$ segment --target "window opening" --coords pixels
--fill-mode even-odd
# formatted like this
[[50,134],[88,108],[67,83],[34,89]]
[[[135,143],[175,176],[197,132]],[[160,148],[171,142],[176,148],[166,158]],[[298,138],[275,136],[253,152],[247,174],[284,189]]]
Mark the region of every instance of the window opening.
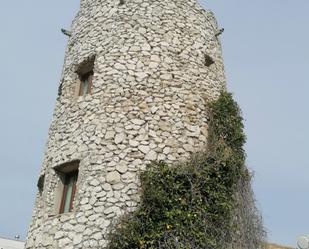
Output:
[[214,59],[208,55],[205,55],[205,65],[208,67],[212,66],[211,65],[215,63]]
[[94,56],[90,58],[89,58],[85,61],[79,65],[76,71],[79,77],[78,94],[80,96],[84,96],[88,94],[91,94],[92,92],[94,70],[94,64],[95,58]]
[[64,184],[62,198],[60,210],[60,213],[64,213],[72,211],[73,207],[73,203],[76,191],[76,185],[78,176],[78,172],[77,170],[75,171],[64,175]]
[[45,175],[41,175],[39,178],[37,185],[37,186],[39,190],[40,194],[42,194],[44,187]]
[[60,214],[70,212],[73,210],[73,206],[75,195],[77,190],[77,186],[79,161],[75,161],[67,163],[66,163],[56,167],[55,166],[55,170],[60,179],[59,186],[56,196],[56,201],[55,199],[56,207],[57,209]]
[[92,86],[93,71],[91,71],[85,74],[80,76],[80,87],[79,96],[84,96],[88,94],[91,94]]
[[58,96],[59,98],[62,94],[63,86],[63,79],[58,87]]

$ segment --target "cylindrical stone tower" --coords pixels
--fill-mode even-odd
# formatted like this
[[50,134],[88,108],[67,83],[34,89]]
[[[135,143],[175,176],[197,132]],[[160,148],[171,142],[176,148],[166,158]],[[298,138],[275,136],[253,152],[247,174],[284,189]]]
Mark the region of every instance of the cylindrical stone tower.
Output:
[[71,249],[104,248],[108,242],[106,240],[109,229],[119,216],[136,208],[139,200],[139,173],[151,160],[164,160],[171,164],[189,158],[190,154],[196,151],[203,150],[207,142],[207,102],[215,98],[226,87],[217,24],[212,13],[201,8],[195,0],[82,0],[80,10],[72,24],[54,116],[49,132],[47,145],[38,183],[38,191],[32,220],[27,239],[26,248],[52,248]]

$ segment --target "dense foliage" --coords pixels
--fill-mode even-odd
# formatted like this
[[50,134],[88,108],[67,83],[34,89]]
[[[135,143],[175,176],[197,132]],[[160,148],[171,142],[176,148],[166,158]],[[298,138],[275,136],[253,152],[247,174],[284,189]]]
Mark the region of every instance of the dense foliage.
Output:
[[238,106],[229,93],[223,92],[218,99],[209,105],[209,133],[207,149],[202,153],[194,155],[188,162],[172,166],[168,165],[164,162],[152,162],[141,175],[142,194],[139,208],[134,212],[124,217],[115,227],[110,236],[109,249],[155,249],[159,248],[200,249],[204,248],[215,249],[229,248],[232,243],[234,234],[241,233],[234,218],[235,210],[238,204],[234,197],[240,182],[250,182],[250,177],[245,166],[245,154],[243,148],[245,138],[241,114]]

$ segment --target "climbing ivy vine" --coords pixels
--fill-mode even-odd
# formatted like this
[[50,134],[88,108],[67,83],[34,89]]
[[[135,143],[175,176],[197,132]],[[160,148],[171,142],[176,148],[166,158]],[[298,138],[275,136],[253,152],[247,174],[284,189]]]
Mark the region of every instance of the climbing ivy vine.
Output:
[[[240,109],[230,93],[222,92],[219,98],[209,104],[209,133],[207,149],[201,148],[201,152],[192,156],[187,162],[169,166],[166,162],[152,162],[145,171],[141,173],[141,201],[138,209],[122,218],[112,231],[110,235],[109,249],[156,249],[160,248],[167,249],[197,249],[201,248],[217,249],[234,248],[235,240],[234,234],[245,233],[235,220],[235,214],[238,207],[237,192],[239,188],[239,182],[250,182],[250,175],[245,165],[245,153],[243,147],[246,140]],[[256,247],[251,249],[259,248],[263,236],[254,242]],[[262,228],[256,226],[257,230]]]

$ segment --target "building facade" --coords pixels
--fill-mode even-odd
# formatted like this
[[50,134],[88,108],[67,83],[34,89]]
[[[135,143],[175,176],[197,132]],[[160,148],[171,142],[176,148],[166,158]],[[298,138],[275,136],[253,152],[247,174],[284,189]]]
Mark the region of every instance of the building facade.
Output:
[[207,143],[207,103],[218,96],[225,87],[225,81],[218,27],[214,16],[211,12],[200,7],[196,0],[81,0],[80,9],[71,27],[53,120],[49,130],[48,139],[38,183],[38,192],[25,248],[29,249],[54,248],[70,249],[103,248],[107,245],[108,231],[121,215],[136,209],[139,201],[139,173],[151,160],[163,160],[172,164],[189,158],[191,154],[204,148]]
[[25,242],[16,240],[9,239],[1,237],[0,238],[0,249],[23,249],[25,244]]

